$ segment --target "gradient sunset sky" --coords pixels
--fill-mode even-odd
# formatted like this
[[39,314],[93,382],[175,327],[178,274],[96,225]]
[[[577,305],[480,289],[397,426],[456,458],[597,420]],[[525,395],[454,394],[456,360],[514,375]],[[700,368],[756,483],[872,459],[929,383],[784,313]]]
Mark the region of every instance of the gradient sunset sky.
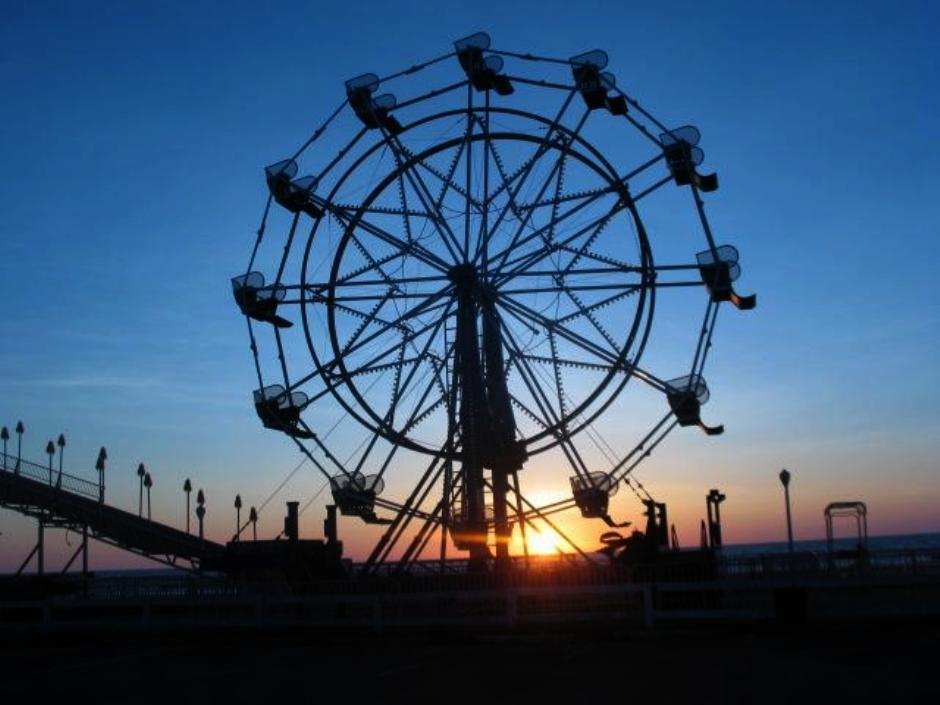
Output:
[[[637,477],[668,506],[684,545],[695,544],[708,488],[722,488],[726,543],[785,538],[778,471],[790,468],[797,539],[823,535],[822,507],[831,500],[866,500],[871,534],[940,531],[940,203],[935,182],[940,171],[940,6],[933,2],[780,3],[726,2],[325,3],[321,2],[3,3],[0,7],[0,152],[6,177],[0,191],[0,424],[25,423],[24,456],[43,463],[45,442],[65,432],[67,470],[92,477],[98,446],[108,446],[108,500],[136,511],[138,461],[154,473],[154,517],[180,527],[185,522],[181,486],[187,476],[209,496],[208,534],[221,541],[231,534],[236,491],[248,505],[260,503],[301,459],[292,442],[262,428],[249,401],[254,382],[244,321],[232,302],[228,277],[243,270],[266,193],[260,169],[291,151],[343,98],[343,80],[366,71],[389,72],[444,53],[455,39],[485,29],[501,48],[567,57],[599,46],[607,51],[619,85],[671,124],[696,123],[722,188],[709,200],[709,218],[742,252],[742,290],[760,294],[756,312],[723,312],[708,376],[713,392],[707,416],[727,426],[717,440],[688,429],[674,435]],[[0,509],[0,572],[16,569],[34,539],[33,523]],[[306,466],[263,513],[258,532],[271,536],[281,529],[283,500],[308,500],[323,482]],[[358,558],[377,534],[346,518],[340,525],[348,553]],[[303,534],[319,537],[326,492],[303,518]],[[95,547],[93,566],[139,565],[129,557]],[[570,517],[570,527],[589,545],[604,528]],[[616,499],[618,513],[640,522],[639,504],[624,492]],[[49,565],[68,549],[60,534]]]

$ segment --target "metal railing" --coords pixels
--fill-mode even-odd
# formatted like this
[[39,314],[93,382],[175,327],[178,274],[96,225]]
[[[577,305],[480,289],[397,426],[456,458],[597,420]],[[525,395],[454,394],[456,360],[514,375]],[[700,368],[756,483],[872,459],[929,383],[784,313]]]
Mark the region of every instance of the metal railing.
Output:
[[99,482],[92,481],[64,472],[60,473],[58,469],[40,465],[12,455],[0,452],[1,470],[16,475],[20,475],[43,483],[55,488],[64,490],[100,501],[103,499],[103,488]]

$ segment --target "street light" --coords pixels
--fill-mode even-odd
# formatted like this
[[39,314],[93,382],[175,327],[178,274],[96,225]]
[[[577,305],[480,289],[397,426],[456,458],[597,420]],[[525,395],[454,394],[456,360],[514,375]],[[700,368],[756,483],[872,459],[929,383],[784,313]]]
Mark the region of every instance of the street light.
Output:
[[199,537],[202,541],[204,537],[204,518],[206,511],[205,506],[205,496],[202,489],[199,489],[197,493],[197,506],[196,513],[199,523]]
[[786,515],[788,539],[788,548],[789,552],[793,553],[793,537],[791,511],[789,489],[789,485],[791,477],[791,473],[786,469],[782,469],[779,474],[779,478],[784,488],[785,494]]
[[146,490],[147,497],[148,515],[148,521],[151,520],[152,515],[151,512],[151,489],[153,485],[151,474],[148,472],[146,472],[144,478],[143,483]]
[[59,447],[59,472],[57,482],[57,487],[61,487],[63,467],[64,448],[66,444],[66,440],[64,434],[60,434],[57,440],[57,444]]
[[46,452],[49,456],[48,481],[50,486],[52,485],[53,465],[53,457],[55,453],[55,446],[52,440],[49,440],[46,447]]
[[257,525],[258,516],[256,508],[252,506],[249,513],[249,521],[252,525],[253,540],[257,542],[257,530],[256,523]]
[[146,472],[145,465],[141,462],[137,469],[137,474],[139,478],[139,517],[142,517],[143,496],[144,480]]
[[190,532],[190,494],[192,490],[191,480],[188,478],[184,481],[183,490],[186,496],[186,531],[188,535]]
[[95,467],[99,475],[99,502],[104,503],[104,489],[105,485],[104,480],[105,466],[107,458],[107,453],[105,447],[101,447],[96,462]]
[[242,502],[240,494],[236,494],[234,502],[234,507],[236,511],[236,531],[234,539],[236,542],[239,538],[240,532],[240,511],[242,506]]
[[7,468],[7,443],[9,439],[9,432],[6,426],[3,426],[0,432],[0,438],[3,442],[3,469],[6,470]]
[[18,436],[17,461],[14,470],[14,474],[19,474],[21,462],[21,454],[22,436],[25,431],[24,423],[20,420],[17,423],[15,430]]

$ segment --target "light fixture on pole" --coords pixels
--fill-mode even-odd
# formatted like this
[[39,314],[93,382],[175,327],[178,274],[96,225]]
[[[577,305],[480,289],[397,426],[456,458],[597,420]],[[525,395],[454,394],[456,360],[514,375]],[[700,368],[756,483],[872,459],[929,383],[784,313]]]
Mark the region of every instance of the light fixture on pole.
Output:
[[137,469],[137,474],[139,478],[139,517],[142,517],[143,498],[144,478],[146,471],[144,464],[141,462]]
[[3,469],[6,470],[7,468],[7,443],[9,439],[9,432],[6,426],[3,426],[0,432],[0,439],[3,443]]
[[184,481],[183,490],[186,496],[186,533],[190,534],[190,496],[192,489],[192,485],[190,479],[188,478]]
[[199,489],[197,493],[197,506],[196,513],[199,524],[199,537],[202,541],[204,537],[204,518],[206,511],[205,506],[205,496],[202,489]]
[[57,482],[57,487],[61,488],[63,469],[64,448],[66,444],[66,440],[64,434],[60,434],[57,440],[57,444],[59,448],[59,470]]
[[146,472],[144,478],[143,484],[146,489],[147,498],[148,516],[148,521],[152,519],[151,508],[151,489],[153,485],[151,474],[148,472]]
[[53,484],[52,475],[53,477],[53,457],[55,453],[55,446],[52,440],[49,440],[46,447],[46,452],[49,456],[48,477],[48,482],[50,486]]
[[107,453],[105,447],[101,447],[97,458],[95,467],[98,472],[99,478],[99,502],[104,503],[104,490],[105,484],[104,480],[105,468],[107,457]]
[[788,545],[789,552],[793,553],[793,537],[789,485],[792,474],[786,469],[782,469],[779,474],[779,478],[784,488],[785,494],[786,518],[787,523]]
[[20,420],[15,427],[15,431],[18,437],[17,460],[14,470],[15,475],[20,473],[21,457],[22,436],[25,431],[24,423]]

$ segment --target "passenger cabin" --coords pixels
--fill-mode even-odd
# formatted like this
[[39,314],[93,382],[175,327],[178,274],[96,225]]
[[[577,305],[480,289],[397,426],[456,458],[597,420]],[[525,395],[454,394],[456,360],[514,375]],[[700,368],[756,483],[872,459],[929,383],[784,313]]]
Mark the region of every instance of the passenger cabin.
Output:
[[699,426],[707,435],[718,435],[724,432],[723,425],[713,426],[708,426],[701,419],[701,406],[709,399],[709,392],[705,381],[698,375],[688,375],[666,382],[667,397],[671,410],[675,415],[680,426]]
[[292,326],[292,322],[283,318],[277,314],[278,307],[285,297],[286,289],[282,286],[265,286],[264,274],[256,271],[231,278],[234,298],[242,313],[251,318],[258,321],[271,323],[280,328],[288,328]]
[[571,58],[572,72],[576,86],[589,110],[605,108],[613,115],[626,115],[628,110],[625,97],[621,95],[608,95],[609,91],[615,88],[616,80],[612,73],[601,71],[606,67],[608,60],[607,54],[601,50],[594,50]]
[[391,94],[384,94],[372,97],[379,84],[379,79],[374,73],[360,75],[345,82],[348,102],[357,116],[368,129],[383,129],[394,135],[399,134],[403,128],[398,121],[390,112],[397,104],[395,96]]
[[313,176],[307,176],[294,180],[298,168],[296,162],[292,159],[286,159],[271,165],[265,168],[266,181],[273,198],[280,205],[290,212],[297,214],[303,212],[313,218],[321,217],[323,211],[315,201],[314,192],[319,180]]
[[308,398],[304,392],[287,392],[282,385],[271,385],[253,392],[254,402],[257,414],[265,427],[281,431],[295,438],[311,438],[315,435],[301,425],[300,417],[301,411],[307,406]]
[[490,47],[490,37],[485,32],[480,32],[459,40],[454,43],[458,60],[473,87],[478,91],[495,90],[500,96],[506,96],[513,93],[514,89],[508,77],[501,74],[504,62],[500,56],[484,56],[484,52]]
[[734,291],[732,283],[738,279],[741,273],[741,269],[738,263],[739,254],[736,248],[730,245],[724,245],[714,249],[710,249],[697,253],[696,257],[700,274],[703,282],[710,292],[712,300],[716,302],[729,301],[740,310],[749,310],[756,307],[756,294],[741,296]]
[[611,526],[620,527],[628,526],[630,522],[622,523],[614,523],[609,514],[609,499],[616,494],[619,486],[616,480],[609,473],[599,472],[592,472],[585,475],[570,476],[570,482],[574,501],[584,518],[601,518]]
[[376,498],[384,489],[384,482],[378,475],[365,476],[358,472],[354,472],[350,474],[340,474],[330,478],[330,487],[334,502],[344,516],[359,516],[367,523],[388,524],[391,520],[378,518],[375,511]]
[[668,167],[677,185],[692,185],[704,192],[716,191],[718,187],[718,179],[715,173],[704,175],[698,173],[696,167],[700,165],[704,158],[704,151],[697,146],[701,137],[699,130],[693,126],[684,126],[660,135],[660,141]]

